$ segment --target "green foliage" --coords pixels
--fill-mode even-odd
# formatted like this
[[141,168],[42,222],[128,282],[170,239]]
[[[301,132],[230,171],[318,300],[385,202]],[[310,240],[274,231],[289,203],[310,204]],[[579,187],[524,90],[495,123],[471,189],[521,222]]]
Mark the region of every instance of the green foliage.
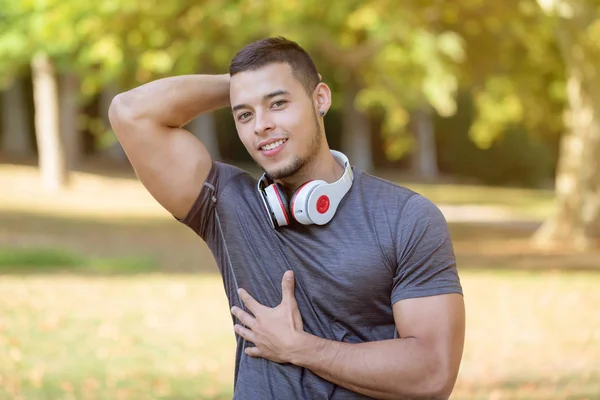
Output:
[[516,118],[513,126],[506,126],[499,123],[493,146],[478,146],[470,136],[470,126],[478,119],[475,101],[467,94],[460,95],[459,108],[457,114],[449,118],[437,118],[436,123],[438,155],[440,169],[445,173],[474,180],[483,184],[498,185],[506,185],[530,187],[544,187],[553,179],[555,169],[557,140],[550,136],[539,136],[529,133],[523,124],[519,124]]
[[470,132],[471,137],[477,146],[483,149],[489,149],[497,138],[501,136],[507,125],[519,123],[522,119],[524,114],[523,105],[515,90],[514,81],[505,76],[490,77],[485,83],[485,89],[477,94],[475,100],[478,110],[478,117],[472,126]]
[[[456,96],[460,89],[473,93],[477,112],[468,133],[478,147],[490,150],[513,125],[523,126],[525,134],[554,138],[564,131],[563,112],[566,102],[564,64],[556,40],[556,31],[560,17],[571,7],[593,7],[590,2],[557,0],[511,0],[503,2],[486,2],[474,0],[399,3],[389,0],[326,2],[318,0],[266,1],[220,0],[145,2],[132,0],[97,2],[66,2],[57,0],[0,1],[0,85],[5,85],[40,50],[52,56],[59,71],[80,75],[82,97],[92,97],[109,82],[117,82],[120,91],[163,76],[201,72],[224,72],[236,51],[249,41],[271,35],[284,35],[301,43],[314,57],[324,78],[339,99],[351,82],[359,87],[355,106],[383,119],[382,134],[387,156],[396,160],[405,155],[413,144],[407,128],[412,110],[430,105],[440,117],[449,117],[456,113]],[[600,34],[600,19],[591,18],[583,31],[593,42]]]
[[280,2],[266,2],[265,6],[270,8],[270,28],[267,32],[287,35],[297,40],[314,55],[326,82],[339,89],[335,94],[343,96],[351,85],[359,87],[355,102],[355,108],[383,117],[382,133],[389,157],[400,157],[412,145],[406,130],[411,109],[430,103],[440,115],[453,115],[456,107],[454,98],[459,86],[457,68],[465,56],[463,39],[451,29],[441,29],[436,16],[431,20],[432,8],[423,4],[407,3],[400,4],[387,0],[334,2],[326,3],[314,0],[306,0],[299,7],[295,1],[284,5]]
[[[554,20],[545,17],[535,0],[514,0],[507,2],[481,2],[470,8],[461,1],[463,19],[451,25],[465,39],[467,56],[461,75],[462,86],[472,92],[475,99],[476,117],[469,134],[479,147],[488,149],[496,142],[514,125],[524,126],[526,134],[555,137],[564,131],[562,113],[565,106],[565,88],[564,65],[556,45]],[[485,15],[484,20],[476,19],[476,15]]]

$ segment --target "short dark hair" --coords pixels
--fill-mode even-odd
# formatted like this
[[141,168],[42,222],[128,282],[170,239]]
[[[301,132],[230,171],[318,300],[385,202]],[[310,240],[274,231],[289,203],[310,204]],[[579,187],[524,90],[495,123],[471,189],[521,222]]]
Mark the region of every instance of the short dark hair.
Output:
[[289,64],[296,79],[298,79],[310,97],[319,81],[318,73],[315,65],[309,54],[300,46],[295,42],[280,36],[263,39],[253,42],[242,48],[234,57],[231,62],[229,69],[229,73],[231,77],[238,73],[246,71],[252,71],[272,63],[285,63]]

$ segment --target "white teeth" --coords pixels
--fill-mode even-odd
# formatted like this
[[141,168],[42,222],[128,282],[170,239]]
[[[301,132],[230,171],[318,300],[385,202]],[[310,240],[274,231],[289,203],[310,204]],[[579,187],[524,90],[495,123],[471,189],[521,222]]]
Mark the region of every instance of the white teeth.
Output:
[[282,139],[278,141],[277,141],[261,147],[261,150],[271,150],[279,146],[285,142],[286,140],[287,139]]

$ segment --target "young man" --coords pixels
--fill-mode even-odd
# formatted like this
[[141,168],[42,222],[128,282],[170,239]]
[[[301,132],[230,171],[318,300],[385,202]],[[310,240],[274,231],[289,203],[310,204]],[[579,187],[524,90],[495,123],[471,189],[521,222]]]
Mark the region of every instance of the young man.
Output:
[[[462,356],[465,320],[463,298],[450,237],[443,216],[431,202],[416,193],[353,168],[343,154],[329,149],[322,120],[331,105],[331,94],[306,52],[295,43],[282,38],[272,38],[249,44],[234,57],[228,74],[179,76],[154,81],[117,96],[110,107],[110,121],[141,182],[164,208],[204,239],[216,258],[231,309],[237,344],[234,390],[235,399],[277,399],[448,398],[453,388]],[[181,127],[200,113],[230,106],[241,142],[265,173],[259,181],[236,167],[212,160],[202,143]]]

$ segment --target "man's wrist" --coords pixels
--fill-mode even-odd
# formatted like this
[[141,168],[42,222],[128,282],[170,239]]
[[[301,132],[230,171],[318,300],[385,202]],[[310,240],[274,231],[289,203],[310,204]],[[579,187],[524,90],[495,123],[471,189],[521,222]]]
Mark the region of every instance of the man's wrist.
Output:
[[297,345],[294,350],[290,356],[290,363],[299,366],[305,366],[308,358],[312,357],[311,353],[315,350],[314,349],[318,344],[317,340],[316,342],[317,337],[309,333],[303,331],[299,335],[296,341]]
[[294,365],[306,368],[311,368],[312,365],[318,364],[334,356],[340,343],[324,339],[303,331],[298,340],[298,346],[291,356],[289,361]]

